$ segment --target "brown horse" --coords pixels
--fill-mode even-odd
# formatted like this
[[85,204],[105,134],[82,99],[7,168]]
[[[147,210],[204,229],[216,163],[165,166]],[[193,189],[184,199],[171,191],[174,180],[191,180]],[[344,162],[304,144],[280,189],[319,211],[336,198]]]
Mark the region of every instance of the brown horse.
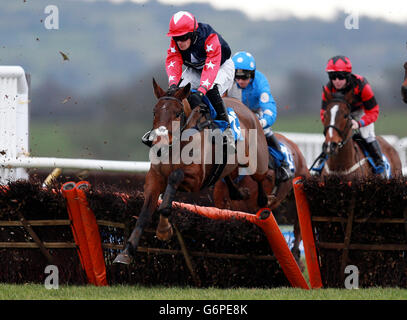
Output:
[[402,98],[405,103],[407,103],[407,61],[406,63],[405,61],[404,66],[405,71],[404,80],[401,87],[401,92]]
[[[256,182],[248,175],[240,177],[236,170],[233,175],[233,179],[238,179],[237,186],[241,189],[245,189],[247,199],[243,200],[235,200],[231,199],[227,185],[224,181],[220,180],[215,184],[213,195],[214,202],[216,207],[247,212],[252,213],[257,212],[260,208],[257,203],[258,190]],[[272,210],[277,209],[280,205],[293,191],[292,179],[276,184],[276,177],[275,170],[269,168],[264,185],[264,189],[268,197],[267,207]],[[291,155],[294,166],[294,177],[301,176],[305,178],[310,176],[305,158],[296,144],[292,141],[281,134],[275,133],[277,139],[285,145]],[[299,245],[301,241],[301,235],[299,227],[297,214],[295,214],[294,229],[294,245],[292,249],[295,258],[299,261],[300,255]]]
[[[374,174],[372,167],[367,160],[367,158],[359,145],[353,138],[353,131],[351,127],[351,104],[353,100],[353,92],[349,91],[346,95],[336,94],[325,92],[328,102],[326,110],[324,114],[324,130],[325,140],[323,144],[323,148],[325,153],[328,157],[322,171],[322,175],[336,174],[348,177],[368,177]],[[382,137],[378,136],[377,139],[380,145],[382,151],[388,160],[391,168],[391,177],[396,177],[402,175],[402,165],[397,151]]]
[[[212,123],[204,106],[197,107],[192,110],[186,98],[190,95],[190,85],[172,90],[165,91],[153,80],[154,93],[158,100],[153,111],[154,116],[152,133],[154,142],[150,150],[151,167],[146,176],[144,191],[145,200],[134,229],[126,244],[125,248],[115,259],[115,263],[129,264],[137,251],[141,235],[144,229],[150,222],[152,214],[156,210],[160,194],[164,193],[162,202],[157,211],[160,215],[156,233],[157,237],[162,240],[169,240],[173,233],[169,219],[173,201],[177,191],[196,192],[216,182],[213,178],[230,180],[229,176],[235,169],[243,167],[248,170],[253,172],[252,176],[260,191],[258,195],[258,206],[266,206],[267,198],[262,183],[266,176],[268,166],[267,143],[260,124],[256,116],[238,100],[229,98],[224,99],[225,104],[229,107],[233,108],[239,119],[243,140],[238,142],[236,151],[224,153],[221,159],[217,158],[217,151],[224,149],[223,139],[213,144],[217,137],[211,136],[206,129],[210,128]],[[238,197],[243,197],[239,190],[230,191]],[[229,183],[230,188],[234,187],[233,183]],[[177,137],[177,132],[181,137]]]

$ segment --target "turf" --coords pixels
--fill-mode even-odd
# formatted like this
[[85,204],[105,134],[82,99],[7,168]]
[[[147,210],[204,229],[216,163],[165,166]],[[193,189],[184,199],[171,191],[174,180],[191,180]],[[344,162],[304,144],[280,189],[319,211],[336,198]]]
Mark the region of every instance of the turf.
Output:
[[177,287],[170,288],[162,287],[120,286],[103,287],[85,286],[61,286],[57,289],[46,289],[44,285],[36,284],[15,285],[13,284],[0,284],[0,300],[115,300],[407,300],[407,289],[393,288],[384,288],[354,289],[350,290],[344,289],[325,289],[307,290],[288,288],[260,289],[256,288],[245,288],[223,289],[212,288],[204,289]]

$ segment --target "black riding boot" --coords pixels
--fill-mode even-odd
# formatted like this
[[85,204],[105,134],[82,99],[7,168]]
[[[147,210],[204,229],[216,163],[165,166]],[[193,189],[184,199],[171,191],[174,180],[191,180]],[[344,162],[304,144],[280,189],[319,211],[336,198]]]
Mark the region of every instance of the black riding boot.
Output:
[[[280,160],[281,166],[277,168],[276,172],[277,180],[284,182],[293,177],[293,173],[291,171],[289,167],[289,164],[283,159],[281,162]],[[280,153],[283,154],[281,150],[280,145],[277,139],[274,134],[266,137],[267,141],[267,144],[271,147],[275,149]]]
[[374,163],[375,163],[376,167],[381,167],[383,171],[379,172],[380,177],[386,178],[385,167],[384,160],[383,162],[382,152],[379,144],[376,139],[372,142],[368,143],[366,143],[366,147],[367,147],[369,153],[373,159]]
[[212,104],[217,114],[216,119],[213,120],[222,120],[227,122],[228,123],[228,127],[225,131],[225,133],[227,137],[228,144],[235,150],[236,150],[235,144],[234,137],[230,124],[229,119],[227,112],[226,107],[216,85],[215,85],[213,89],[209,90],[206,94],[206,95]]

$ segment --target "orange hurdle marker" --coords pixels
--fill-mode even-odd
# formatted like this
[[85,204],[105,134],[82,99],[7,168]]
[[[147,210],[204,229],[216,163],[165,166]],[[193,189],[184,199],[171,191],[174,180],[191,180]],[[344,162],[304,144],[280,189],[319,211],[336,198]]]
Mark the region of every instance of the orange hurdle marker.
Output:
[[87,200],[86,195],[84,191],[90,188],[90,184],[86,181],[81,181],[76,184],[76,189],[79,208],[81,215],[82,223],[86,237],[93,268],[93,272],[95,277],[96,285],[99,286],[107,286],[106,269],[104,258],[103,251],[101,244],[101,239],[99,230],[95,216],[91,209],[89,207]]
[[215,220],[229,220],[233,218],[240,219],[244,219],[257,225],[263,230],[274,253],[287,278],[293,287],[305,289],[309,289],[308,285],[302,274],[300,269],[285,240],[272,213],[265,219],[260,219],[260,213],[267,209],[262,209],[258,211],[256,215],[249,214],[244,212],[235,211],[210,207],[206,207],[183,203],[177,202],[173,202],[174,207],[184,208],[191,211]]
[[318,255],[317,255],[314,237],[311,221],[311,215],[308,202],[305,194],[303,184],[302,177],[297,177],[293,179],[293,185],[295,198],[301,233],[303,241],[304,249],[306,260],[310,283],[312,288],[322,288],[322,283],[318,259]]
[[78,253],[80,261],[82,266],[85,271],[89,283],[96,285],[95,273],[94,275],[92,261],[88,246],[88,243],[83,226],[81,216],[76,189],[76,185],[75,182],[65,182],[61,188],[61,192],[65,199],[66,199],[68,215],[71,222],[71,227],[74,239],[75,242],[78,248]]

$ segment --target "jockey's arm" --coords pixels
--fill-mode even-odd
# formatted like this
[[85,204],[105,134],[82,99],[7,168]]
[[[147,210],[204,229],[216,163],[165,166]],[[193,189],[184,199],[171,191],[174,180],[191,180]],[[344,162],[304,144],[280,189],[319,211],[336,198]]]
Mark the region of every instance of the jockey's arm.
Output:
[[326,109],[327,103],[325,94],[325,90],[327,90],[327,88],[325,85],[323,88],[321,99],[322,99],[320,113],[320,118],[322,123],[324,123],[324,114]]
[[171,38],[170,46],[167,51],[166,63],[165,64],[166,68],[166,72],[168,77],[169,86],[173,85],[173,84],[177,85],[181,79],[183,59],[181,54],[174,40],[172,39]]
[[266,78],[263,76],[258,84],[258,90],[259,94],[258,99],[258,104],[259,108],[258,110],[259,120],[263,128],[272,126],[276,120],[277,116],[277,110],[276,103],[271,93],[269,84]]
[[213,33],[208,36],[205,42],[205,46],[206,56],[205,64],[202,70],[199,88],[197,90],[205,94],[212,86],[218,73],[220,66],[222,57],[221,54],[222,54],[221,45],[217,33]]
[[363,89],[361,93],[362,102],[363,104],[364,114],[360,120],[359,121],[359,127],[363,127],[375,122],[378,118],[379,112],[379,106],[376,100],[373,92],[369,84],[366,84]]
[[276,104],[273,98],[270,93],[269,100],[267,103],[260,103],[260,107],[257,113],[258,113],[259,117],[259,120],[263,128],[272,126],[276,120],[277,116],[277,111]]

